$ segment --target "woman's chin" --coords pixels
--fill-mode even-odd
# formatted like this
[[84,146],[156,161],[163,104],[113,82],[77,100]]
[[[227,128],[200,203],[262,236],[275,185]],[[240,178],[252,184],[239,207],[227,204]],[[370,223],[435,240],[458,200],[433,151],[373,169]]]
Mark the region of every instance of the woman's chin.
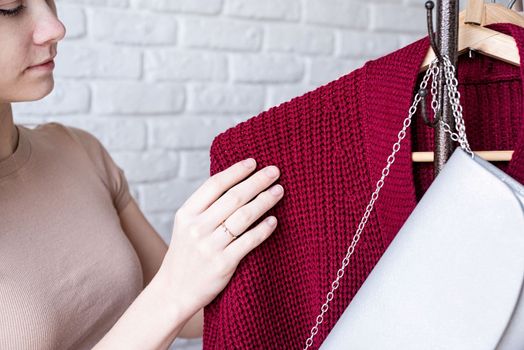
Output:
[[39,100],[45,97],[51,93],[54,87],[54,80],[52,75],[41,80],[40,78],[38,82],[34,82],[23,88],[19,90],[19,92],[13,101],[14,102],[26,102]]

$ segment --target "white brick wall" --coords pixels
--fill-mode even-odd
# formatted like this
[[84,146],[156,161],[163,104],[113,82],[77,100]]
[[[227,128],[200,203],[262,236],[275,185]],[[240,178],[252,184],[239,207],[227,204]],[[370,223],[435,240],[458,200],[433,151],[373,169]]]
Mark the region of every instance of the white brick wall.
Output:
[[[57,121],[86,129],[98,137],[125,171],[133,192],[145,214],[165,240],[169,241],[174,212],[209,175],[209,147],[214,136],[228,128],[266,109],[328,82],[361,66],[364,62],[392,51],[425,35],[425,19],[424,0],[108,0],[57,0],[59,13],[67,28],[67,39],[60,44],[56,70],[56,88],[50,95],[39,102],[14,104],[15,122],[29,125],[49,121]],[[176,340],[173,349],[200,349],[201,341]]]

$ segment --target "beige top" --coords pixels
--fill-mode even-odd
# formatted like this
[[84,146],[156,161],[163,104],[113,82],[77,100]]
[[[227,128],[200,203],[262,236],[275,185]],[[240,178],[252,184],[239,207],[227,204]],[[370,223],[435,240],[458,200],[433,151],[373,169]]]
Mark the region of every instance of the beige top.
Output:
[[47,123],[32,129],[18,125],[19,143],[12,156],[0,163],[0,349],[89,349],[102,338],[142,290],[143,278],[138,256],[121,228],[118,214],[132,199],[123,171],[116,165],[100,142],[92,135],[82,130],[55,123]]

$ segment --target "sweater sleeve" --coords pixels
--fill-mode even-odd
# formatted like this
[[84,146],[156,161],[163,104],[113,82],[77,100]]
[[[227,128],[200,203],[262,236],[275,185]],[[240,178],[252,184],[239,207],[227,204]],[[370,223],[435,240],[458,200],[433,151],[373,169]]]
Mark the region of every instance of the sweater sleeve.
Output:
[[[261,334],[261,326],[256,324],[255,319],[259,319],[260,306],[265,307],[266,301],[253,291],[261,287],[260,281],[252,281],[249,288],[245,288],[245,283],[263,269],[269,271],[273,269],[265,267],[261,264],[267,255],[256,252],[268,242],[266,241],[242,260],[228,286],[219,294],[215,300],[204,309],[204,325],[203,350],[248,349],[255,349],[262,348],[256,338]],[[258,131],[252,129],[252,125],[267,122],[267,115],[263,114],[251,119],[246,123],[241,123],[219,135],[214,140],[210,149],[210,176],[222,171],[231,165],[245,158],[252,157],[257,161],[257,170],[270,163],[279,166],[282,172],[282,165],[275,159],[271,159],[271,152],[259,151],[261,147],[252,146],[260,143],[263,139]],[[250,313],[241,306],[251,298],[254,298],[254,313]],[[234,323],[243,323],[238,332],[230,332],[229,327]]]
[[[310,195],[306,189],[316,190],[323,181],[321,176],[308,176],[316,172],[312,167],[301,167],[305,164],[323,165],[316,160],[324,159],[321,154],[312,154],[313,146],[320,144],[321,132],[329,133],[332,118],[321,118],[322,94],[316,92],[269,109],[227,130],[215,138],[210,149],[210,171],[212,175],[245,158],[252,157],[257,161],[257,170],[269,165],[275,165],[280,169],[281,175],[278,181],[285,189],[285,195],[279,203],[254,223],[252,227],[269,215],[275,215],[280,223],[271,236],[241,260],[229,284],[204,311],[204,350],[286,348],[290,348],[300,343],[300,334],[307,334],[307,323],[296,320],[296,316],[313,309],[302,295],[293,295],[299,290],[309,290],[309,281],[290,291],[290,287],[297,284],[296,278],[302,271],[310,271],[307,259],[298,258],[292,265],[285,261],[290,257],[302,256],[302,247],[296,243],[302,240],[309,228],[301,226],[304,220],[309,220],[304,213],[316,214],[299,203],[307,200]],[[276,347],[275,337],[279,343]],[[275,326],[268,325],[269,321]],[[290,326],[286,322],[295,324]]]
[[81,145],[94,165],[95,170],[110,193],[115,208],[119,214],[127,205],[131,201],[132,197],[124,170],[118,166],[102,143],[92,134],[79,128],[68,126],[63,126],[69,134]]
[[[363,144],[357,102],[358,83],[361,73],[355,73],[271,108],[223,132],[214,139],[210,151],[210,174],[214,175],[240,160],[251,157],[257,161],[257,170],[269,165],[278,166],[281,175],[278,181],[284,188],[284,197],[258,220],[273,214],[278,220],[278,225],[272,235],[242,259],[228,285],[204,310],[204,325],[203,350],[244,349],[287,349],[300,347],[307,337],[320,307],[319,302],[328,289],[330,281],[326,276],[332,276],[343,252],[351,242],[351,235],[341,234],[358,225],[359,213],[368,192],[363,187],[366,178],[364,161],[360,152],[349,152],[354,146]],[[343,281],[344,291],[340,297],[348,302],[366,275],[363,268],[353,270],[354,278]],[[340,308],[328,316],[318,338],[322,340],[344,309]],[[367,235],[364,245],[379,246],[378,236]],[[357,259],[369,259],[367,248],[356,252]]]

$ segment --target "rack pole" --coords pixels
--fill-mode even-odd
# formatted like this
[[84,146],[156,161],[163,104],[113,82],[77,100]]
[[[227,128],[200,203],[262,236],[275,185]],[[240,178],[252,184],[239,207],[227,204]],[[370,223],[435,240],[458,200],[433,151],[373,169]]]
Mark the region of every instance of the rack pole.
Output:
[[517,0],[513,8],[514,10],[519,12],[523,11],[523,1],[521,0]]
[[[436,41],[442,55],[447,55],[450,59],[453,65],[457,68],[458,34],[458,24],[459,0],[437,0],[437,18]],[[453,143],[449,136],[445,134],[443,127],[438,123],[435,128],[435,141],[434,150],[435,154],[434,167],[434,175],[436,177],[454,150]],[[454,128],[454,120],[448,95],[447,89],[443,83],[445,80],[443,69],[441,69],[438,85],[441,98],[442,114],[442,120]]]

